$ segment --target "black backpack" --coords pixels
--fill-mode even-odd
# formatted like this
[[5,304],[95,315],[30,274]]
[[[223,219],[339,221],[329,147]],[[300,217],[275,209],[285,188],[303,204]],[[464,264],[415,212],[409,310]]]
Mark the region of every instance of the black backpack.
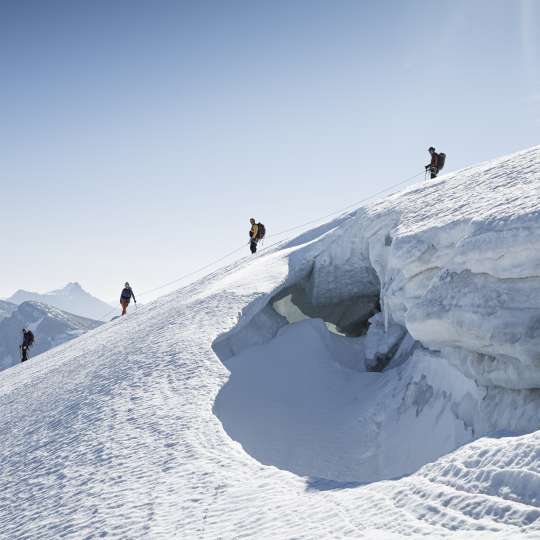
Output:
[[437,167],[439,171],[443,169],[445,163],[446,155],[445,153],[439,153],[438,156]]
[[266,230],[264,224],[260,223],[257,223],[258,229],[257,236],[257,240],[261,240],[264,239],[266,232]]
[[33,345],[34,341],[34,337],[33,333],[29,330],[28,330],[26,335],[27,339],[27,346],[30,347]]

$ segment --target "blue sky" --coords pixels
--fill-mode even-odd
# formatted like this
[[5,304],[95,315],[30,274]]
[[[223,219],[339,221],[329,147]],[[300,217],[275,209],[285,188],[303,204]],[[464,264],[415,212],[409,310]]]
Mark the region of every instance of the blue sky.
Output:
[[2,233],[0,298],[20,288],[45,291],[75,280],[103,299],[115,299],[125,279],[138,291],[156,287],[245,243],[251,215],[263,221],[271,234],[356,201],[419,172],[428,161],[427,146],[434,145],[447,153],[447,171],[537,144],[540,122],[540,3],[533,0],[415,0],[159,1],[0,0],[0,162],[1,201],[0,226]]

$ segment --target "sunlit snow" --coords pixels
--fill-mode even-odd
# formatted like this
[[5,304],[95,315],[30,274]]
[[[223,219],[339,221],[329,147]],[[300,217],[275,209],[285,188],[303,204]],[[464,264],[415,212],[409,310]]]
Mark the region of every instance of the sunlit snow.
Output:
[[500,539],[540,536],[540,156],[539,147],[413,186],[401,193],[358,210],[259,255],[247,258],[20,366],[0,373],[0,538],[364,538],[368,539],[435,538]]

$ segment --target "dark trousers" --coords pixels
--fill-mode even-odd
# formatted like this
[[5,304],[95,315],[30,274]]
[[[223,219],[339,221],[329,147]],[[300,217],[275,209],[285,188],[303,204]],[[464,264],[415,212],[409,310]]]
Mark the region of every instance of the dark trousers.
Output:
[[250,249],[252,254],[255,254],[257,250],[257,241],[252,239],[250,242]]
[[27,346],[23,346],[25,345],[21,346],[21,362],[27,361]]
[[431,179],[433,179],[437,177],[438,171],[436,167],[431,167],[430,169],[431,175]]

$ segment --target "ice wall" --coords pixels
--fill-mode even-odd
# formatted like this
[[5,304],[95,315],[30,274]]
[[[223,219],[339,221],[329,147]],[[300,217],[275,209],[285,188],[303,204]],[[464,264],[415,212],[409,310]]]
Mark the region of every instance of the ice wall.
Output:
[[[381,309],[386,332],[398,333],[396,325],[429,350],[436,351],[468,377],[484,385],[515,389],[540,389],[540,146],[526,151],[463,170],[439,179],[426,182],[341,219],[319,239],[292,253],[289,259],[289,281],[268,297],[280,313],[290,318],[293,303],[307,317],[319,317],[335,325],[349,335],[362,335],[369,331],[368,319]],[[274,320],[267,337],[275,334],[283,322],[268,311],[265,316]]]
[[540,388],[540,151],[539,147],[462,171],[435,181],[429,181],[371,207],[359,210],[355,216],[335,231],[333,240],[314,261],[311,279],[313,299],[345,300],[353,295],[366,295],[380,289],[381,305],[387,329],[389,324],[399,324],[426,348],[438,352],[466,375],[482,384],[514,389]]
[[[362,481],[400,476],[482,435],[504,432],[521,433],[540,428],[540,148],[536,148],[416,186],[370,207],[360,209],[317,238],[307,236],[303,246],[297,239],[281,249],[294,248],[289,255],[288,279],[241,315],[236,329],[216,341],[214,348],[232,372],[216,403],[216,410],[228,432],[259,460],[305,475]],[[325,337],[325,325],[309,326],[309,319],[320,318],[348,336]],[[357,382],[337,390],[334,381],[342,378]],[[287,329],[288,322],[303,325],[301,330]],[[354,370],[356,374],[342,374],[343,367]],[[366,436],[372,440],[366,449],[362,446]],[[300,429],[300,438],[290,435]],[[377,392],[370,392],[377,380]],[[332,409],[332,419],[324,416]]]

